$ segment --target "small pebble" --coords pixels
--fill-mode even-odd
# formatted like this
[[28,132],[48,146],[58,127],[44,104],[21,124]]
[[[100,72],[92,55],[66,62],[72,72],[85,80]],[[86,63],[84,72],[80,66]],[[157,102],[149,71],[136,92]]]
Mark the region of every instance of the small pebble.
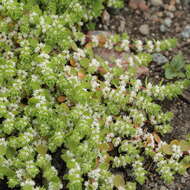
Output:
[[160,31],[164,33],[164,31],[165,33],[167,29],[166,26],[162,24],[161,26],[160,24]]
[[159,6],[163,5],[163,1],[161,0],[151,0],[151,4],[154,6]]
[[113,24],[111,27],[111,29],[115,29],[116,28]]
[[174,14],[171,12],[166,12],[166,15],[171,18],[174,18]]
[[170,27],[172,23],[172,20],[169,18],[167,18],[164,20],[164,24],[168,27]]
[[186,180],[183,176],[181,179],[181,183],[186,183]]
[[180,26],[176,26],[175,30],[178,34],[181,30]]
[[139,31],[142,33],[140,34],[147,35],[148,35],[150,31],[149,32],[150,28],[149,30],[149,25],[145,24],[144,24],[140,26]]
[[103,29],[106,30],[108,30],[108,26],[107,25],[103,25]]
[[161,12],[157,12],[156,15],[159,17],[163,17],[163,12],[159,11]]
[[160,190],[167,190],[169,189],[164,186],[162,186],[161,185]]
[[183,176],[187,178],[190,176],[188,173],[189,172],[185,172]]
[[165,9],[171,11],[175,11],[176,9],[176,7],[175,6],[171,4],[172,5],[167,5],[166,3],[165,8]]
[[190,38],[190,25],[187,25],[183,30],[181,33],[181,36],[184,38]]
[[163,64],[168,62],[168,59],[163,55],[159,53],[154,53],[153,56],[153,61],[157,63],[158,64]]
[[105,10],[102,15],[102,23],[106,25],[109,25],[110,21],[110,14]]
[[158,79],[159,79],[159,75],[156,75],[155,78]]
[[182,95],[183,98],[189,103],[190,103],[190,93],[188,91],[184,91]]
[[190,4],[190,0],[183,0],[184,5],[186,5],[186,6]]
[[157,15],[153,15],[149,18],[154,22],[159,22],[160,21],[160,17],[159,19]]
[[118,31],[122,33],[123,32],[125,31],[125,24],[126,24],[124,20],[122,20],[121,19],[120,24],[118,28]]

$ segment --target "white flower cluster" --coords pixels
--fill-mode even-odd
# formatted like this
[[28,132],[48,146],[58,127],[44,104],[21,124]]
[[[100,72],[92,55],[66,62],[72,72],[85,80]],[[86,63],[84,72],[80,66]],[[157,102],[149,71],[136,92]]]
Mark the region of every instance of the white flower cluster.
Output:
[[105,45],[104,43],[104,47],[111,50],[112,49],[114,44],[113,44],[111,36],[108,40],[107,38]]
[[97,69],[100,65],[99,61],[96,60],[98,59],[93,58],[91,61],[90,65],[93,67],[95,67]]
[[2,146],[6,147],[7,145],[7,141],[5,141],[5,138],[0,138],[0,146]]
[[74,52],[73,56],[74,60],[75,60],[79,61],[80,59],[85,57],[86,54],[84,50],[79,48],[78,48],[76,52]]
[[130,42],[128,39],[125,39],[121,41],[121,48],[125,49],[124,50],[124,51],[129,52],[130,50],[129,46]]
[[92,35],[92,40],[94,47],[97,47],[99,44],[99,40],[97,35]]
[[97,181],[101,175],[100,172],[101,172],[100,168],[96,168],[98,169],[93,170],[88,173],[88,177],[89,177]]
[[35,182],[33,180],[29,179],[25,180],[27,181],[21,182],[21,187],[28,186],[34,187],[35,186]]
[[119,137],[113,139],[113,143],[114,147],[120,146],[118,145],[121,143],[122,139]]
[[182,154],[181,147],[179,146],[174,144],[173,146],[172,144],[172,149],[174,153],[172,155],[173,158],[178,159],[182,156],[183,152]]
[[24,169],[20,169],[16,171],[16,175],[19,180],[22,180],[22,178],[25,174],[25,170]]
[[114,134],[113,133],[109,133],[108,135],[107,133],[106,140],[107,142],[111,142],[114,136]]
[[135,44],[138,52],[144,51],[143,50],[143,44],[141,40],[137,40],[136,42],[135,40]]
[[125,167],[127,164],[126,157],[124,156],[118,156],[120,157],[115,156],[113,162],[113,167],[121,167],[121,166]]

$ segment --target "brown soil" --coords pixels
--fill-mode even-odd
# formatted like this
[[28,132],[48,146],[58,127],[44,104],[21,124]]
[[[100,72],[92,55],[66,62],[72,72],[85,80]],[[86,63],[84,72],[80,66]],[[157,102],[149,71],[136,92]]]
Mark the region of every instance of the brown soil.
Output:
[[[148,10],[144,11],[139,9],[134,9],[129,7],[129,1],[126,1],[125,8],[121,9],[107,9],[108,14],[110,15],[110,19],[106,23],[99,19],[98,29],[105,30],[118,33],[127,32],[131,39],[138,39],[142,40],[151,39],[165,39],[169,37],[175,37],[178,39],[179,43],[178,47],[172,52],[166,52],[165,55],[170,58],[171,56],[177,54],[180,50],[185,57],[187,63],[190,63],[190,39],[184,39],[181,37],[181,33],[187,25],[190,25],[190,5],[185,4],[185,1],[181,1],[180,3],[176,3],[173,8],[169,9],[168,6],[172,1],[168,0],[165,0],[163,4],[159,7],[151,6],[150,1],[146,2],[148,6]],[[190,88],[184,92],[185,93],[172,101],[166,100],[160,104],[163,104],[163,109],[167,111],[171,111],[174,113],[174,117],[172,121],[173,131],[165,136],[163,140],[168,142],[174,139],[184,139],[190,131]],[[142,186],[137,187],[140,190],[147,190],[151,189],[156,190],[190,190],[190,170],[183,176],[177,176],[173,184],[168,185],[164,184],[157,174],[153,173],[147,182]],[[159,80],[164,77],[163,69],[157,65],[150,65],[150,76],[155,82]],[[163,33],[160,29],[160,26],[163,25],[165,18],[169,18],[173,21],[170,27],[165,26],[165,30]],[[144,24],[147,24],[149,27],[149,35],[144,35],[139,31],[139,27]]]

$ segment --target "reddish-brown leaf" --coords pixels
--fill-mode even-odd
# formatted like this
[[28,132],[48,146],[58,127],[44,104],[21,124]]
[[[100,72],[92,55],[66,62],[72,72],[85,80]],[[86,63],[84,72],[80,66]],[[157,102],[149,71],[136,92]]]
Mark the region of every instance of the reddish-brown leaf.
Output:
[[137,77],[138,77],[142,75],[147,75],[149,73],[149,69],[147,67],[143,66],[139,67],[137,69]]
[[63,103],[66,99],[66,97],[64,96],[59,96],[58,98],[57,96],[57,100],[59,103]]
[[153,135],[155,140],[158,144],[162,141],[161,140],[157,133],[153,132]]
[[98,69],[98,71],[102,74],[108,73],[107,72],[104,68],[100,66]]
[[90,42],[86,44],[85,47],[86,48],[92,48],[93,46],[91,42]]
[[100,161],[99,162],[100,158],[96,158],[96,169],[99,165]]
[[112,151],[114,148],[114,147],[112,143],[108,143],[109,146],[108,151]]
[[75,60],[71,59],[70,61],[70,65],[74,67],[76,66],[76,64]]
[[84,79],[85,78],[85,74],[81,72],[78,72],[78,76],[80,79]]

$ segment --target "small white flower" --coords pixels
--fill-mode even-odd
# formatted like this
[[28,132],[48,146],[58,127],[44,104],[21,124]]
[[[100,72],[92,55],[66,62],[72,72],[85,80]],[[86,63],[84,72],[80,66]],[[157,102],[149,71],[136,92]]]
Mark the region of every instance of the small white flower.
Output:
[[154,46],[153,42],[149,40],[147,43],[148,48],[148,52],[152,52],[154,48]]
[[130,44],[129,40],[125,39],[123,41],[122,39],[121,45],[121,49],[122,47],[125,51],[129,51],[129,42]]
[[141,40],[137,40],[136,43],[136,47],[139,52],[141,52],[143,49],[143,44]]
[[130,66],[134,66],[135,64],[134,65],[134,60],[132,56],[130,56],[128,57],[128,61],[130,65]]
[[96,35],[92,35],[92,41],[96,47],[97,46],[99,45],[99,41],[97,36]]

